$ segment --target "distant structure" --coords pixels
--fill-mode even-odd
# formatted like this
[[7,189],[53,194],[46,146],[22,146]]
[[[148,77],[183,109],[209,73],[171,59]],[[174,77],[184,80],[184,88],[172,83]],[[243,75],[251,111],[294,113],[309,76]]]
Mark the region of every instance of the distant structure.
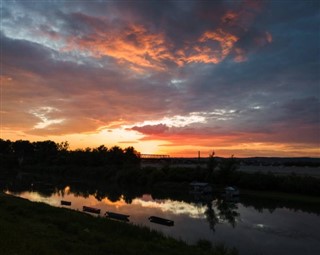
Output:
[[141,159],[167,159],[171,157],[168,155],[152,154],[140,154]]

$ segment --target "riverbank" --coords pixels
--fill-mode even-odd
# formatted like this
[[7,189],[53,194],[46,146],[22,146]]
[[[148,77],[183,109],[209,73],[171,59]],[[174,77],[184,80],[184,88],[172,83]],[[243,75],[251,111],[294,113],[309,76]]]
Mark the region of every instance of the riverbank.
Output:
[[36,203],[23,199],[0,193],[0,246],[3,254],[46,255],[57,254],[61,255],[66,254],[75,254],[79,255],[84,254],[111,254],[116,255],[129,254],[155,254],[153,255],[162,254],[207,254],[218,255],[237,254],[236,251],[232,251],[227,249],[223,246],[212,247],[208,241],[201,241],[195,246],[190,246],[181,241],[166,237],[157,232],[144,228],[106,219],[101,217],[93,217],[84,213],[62,208],[55,208],[42,203]]

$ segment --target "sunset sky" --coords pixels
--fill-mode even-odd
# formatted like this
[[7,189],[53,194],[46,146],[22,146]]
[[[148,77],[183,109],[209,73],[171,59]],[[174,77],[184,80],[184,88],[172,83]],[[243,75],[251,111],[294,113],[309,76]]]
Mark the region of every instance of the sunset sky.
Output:
[[218,156],[229,156],[233,154],[237,157],[258,156],[320,156],[320,1],[232,1],[228,0],[222,1],[151,1],[95,1],[23,0],[19,1],[1,0],[1,139],[40,141],[49,139],[57,142],[68,141],[72,149],[90,147],[118,145],[123,148],[132,146],[142,153],[196,157],[199,150],[204,157],[214,150]]

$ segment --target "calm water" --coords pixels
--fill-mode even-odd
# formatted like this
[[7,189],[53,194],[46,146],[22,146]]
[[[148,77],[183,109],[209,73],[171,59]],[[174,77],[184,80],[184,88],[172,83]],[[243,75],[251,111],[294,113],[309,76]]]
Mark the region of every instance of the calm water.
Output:
[[[101,209],[101,216],[107,211],[117,212],[130,215],[129,219],[132,224],[147,226],[160,231],[169,236],[194,244],[200,239],[210,240],[214,243],[222,242],[230,247],[234,246],[243,254],[294,254],[300,254],[309,255],[320,254],[320,222],[319,211],[302,207],[296,204],[287,206],[282,204],[269,202],[259,201],[253,197],[245,198],[240,197],[239,201],[227,202],[220,199],[212,198],[200,199],[196,198],[186,201],[171,199],[155,199],[150,193],[128,199],[123,196],[110,198],[99,196],[98,191],[93,194],[74,192],[70,186],[44,194],[36,191],[22,191],[18,192],[8,191],[6,192],[34,201],[40,201],[61,208],[60,201],[65,200],[73,202],[70,208],[81,211],[84,205]],[[167,218],[175,221],[173,228],[149,222],[147,218],[152,215]]]

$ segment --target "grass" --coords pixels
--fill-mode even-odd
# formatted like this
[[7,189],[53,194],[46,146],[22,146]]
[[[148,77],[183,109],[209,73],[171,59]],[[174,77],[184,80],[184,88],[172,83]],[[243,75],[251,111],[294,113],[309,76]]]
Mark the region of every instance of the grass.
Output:
[[0,240],[1,254],[8,255],[17,255],[21,254],[26,255],[62,255],[66,254],[70,255],[75,254],[80,255],[84,254],[105,255],[128,255],[133,254],[145,255],[171,254],[196,255],[208,254],[217,255],[238,254],[235,250],[228,249],[219,245],[212,247],[209,242],[202,241],[197,245],[191,246],[181,241],[166,237],[159,233],[149,229],[110,220],[100,217],[95,217],[79,212],[68,209],[60,208],[55,208],[45,204],[32,202],[27,200],[0,193]]

